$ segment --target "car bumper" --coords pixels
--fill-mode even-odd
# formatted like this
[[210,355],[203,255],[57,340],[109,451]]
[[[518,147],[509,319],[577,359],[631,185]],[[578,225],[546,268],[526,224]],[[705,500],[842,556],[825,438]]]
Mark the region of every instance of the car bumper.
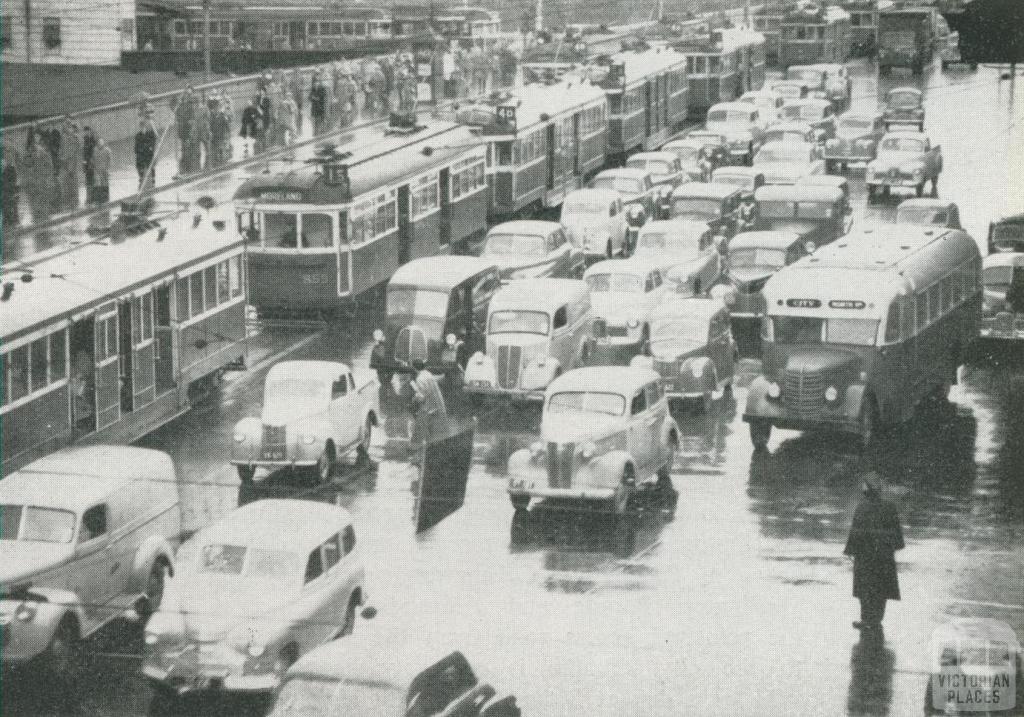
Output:
[[530,390],[518,389],[507,389],[494,386],[487,382],[472,380],[467,380],[464,384],[464,391],[469,394],[497,400],[538,402],[542,402],[545,394],[545,389]]
[[148,659],[142,666],[143,675],[164,688],[172,690],[178,694],[200,691],[219,690],[245,692],[267,692],[275,690],[281,683],[280,675],[272,669],[251,675],[244,672],[245,659],[240,656],[208,655],[198,649],[188,648],[177,656],[163,659],[159,663],[154,659]]
[[874,160],[875,156],[873,152],[869,150],[858,150],[854,148],[826,148],[822,157],[828,161],[863,162]]
[[509,483],[508,492],[511,497],[551,498],[556,499],[579,500],[610,501],[615,497],[615,488],[592,487],[572,488],[552,488],[540,482],[525,478],[512,478]]
[[911,177],[900,176],[895,178],[888,175],[872,177],[867,179],[866,183],[870,185],[895,187],[910,188],[915,188],[919,185],[927,181],[927,176],[918,180]]

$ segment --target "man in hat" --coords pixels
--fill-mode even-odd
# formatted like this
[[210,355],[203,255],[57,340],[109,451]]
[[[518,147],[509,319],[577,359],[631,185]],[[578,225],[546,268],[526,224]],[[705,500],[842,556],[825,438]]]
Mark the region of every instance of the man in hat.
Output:
[[884,615],[887,599],[900,600],[900,594],[894,553],[905,546],[898,513],[895,507],[881,496],[882,483],[879,475],[873,471],[866,474],[862,480],[863,499],[856,509],[844,553],[854,560],[853,581],[853,595],[861,601],[861,619],[852,624],[858,629],[880,629]]
[[445,401],[437,379],[427,367],[422,359],[413,359],[412,366],[416,374],[411,383],[411,387],[414,393],[413,402],[415,409],[416,432],[425,443],[443,438],[447,435],[447,411]]

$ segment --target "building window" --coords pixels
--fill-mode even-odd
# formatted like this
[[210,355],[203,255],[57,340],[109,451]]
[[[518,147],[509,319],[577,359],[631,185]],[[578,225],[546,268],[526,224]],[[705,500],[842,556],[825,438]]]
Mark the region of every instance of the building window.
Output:
[[48,50],[59,50],[62,44],[61,35],[60,18],[44,18],[42,34],[44,48]]
[[2,48],[7,49],[11,47],[13,35],[11,27],[11,22],[12,18],[9,16],[3,16],[0,20],[0,34],[0,42],[2,42]]

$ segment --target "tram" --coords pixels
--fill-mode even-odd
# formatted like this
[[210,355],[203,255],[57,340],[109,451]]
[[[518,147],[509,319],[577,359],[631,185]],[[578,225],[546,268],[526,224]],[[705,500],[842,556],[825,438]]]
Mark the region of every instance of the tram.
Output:
[[578,188],[605,164],[608,118],[605,91],[582,77],[565,76],[557,82],[531,84],[524,88],[492,95],[470,103],[461,103],[451,116],[458,122],[476,128],[487,149],[488,215],[494,221],[530,213],[540,209],[559,206],[570,191]]
[[767,63],[778,64],[781,26],[782,20],[787,11],[787,3],[776,0],[768,0],[759,7],[752,17],[753,28],[765,37],[765,52]]
[[252,177],[234,195],[239,230],[246,236],[250,299],[260,315],[275,318],[324,318],[354,309],[356,298],[384,284],[400,266],[415,258],[443,253],[466,253],[485,235],[487,218],[486,145],[471,128],[447,121],[430,120],[402,134],[380,125],[362,130],[343,151],[326,144],[309,167]]
[[795,64],[844,63],[850,55],[851,43],[851,19],[848,12],[836,6],[823,7],[811,5],[794,8],[785,15],[780,26],[779,65],[783,69]]
[[685,36],[672,42],[672,46],[686,57],[689,92],[688,99],[690,117],[703,116],[712,105],[736,99],[745,92],[758,89],[763,86],[765,73],[765,38],[761,33],[737,28],[724,28],[702,34]]
[[850,16],[851,45],[850,50],[852,56],[874,56],[877,47],[878,17],[880,9],[885,9],[894,5],[890,0],[849,0],[839,4]]
[[0,407],[4,474],[75,441],[132,441],[184,412],[207,392],[223,369],[244,367],[247,350],[244,243],[232,228],[230,206],[195,212],[180,207],[158,218],[127,211],[112,223],[109,234],[31,263],[11,262],[3,268],[0,302],[0,352],[3,374]]

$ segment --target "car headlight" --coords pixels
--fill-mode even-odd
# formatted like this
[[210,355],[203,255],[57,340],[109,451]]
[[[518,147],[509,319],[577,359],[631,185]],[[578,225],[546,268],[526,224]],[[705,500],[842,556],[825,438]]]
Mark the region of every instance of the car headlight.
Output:
[[581,457],[585,460],[590,460],[596,453],[597,448],[594,443],[588,441],[582,446],[581,451]]
[[373,335],[374,342],[381,343],[385,340],[385,336],[383,331],[379,328],[374,330]]
[[705,361],[698,361],[691,365],[690,369],[694,377],[695,378],[699,379],[703,377],[705,369]]
[[769,398],[774,399],[778,399],[781,394],[781,390],[779,385],[774,382],[770,382],[767,389],[767,394]]
[[630,329],[635,329],[639,327],[639,322],[637,318],[633,318],[628,320],[626,325]]
[[316,441],[316,437],[313,435],[303,435],[301,440],[303,444],[308,445],[312,445]]
[[245,433],[236,432],[233,436],[233,440],[237,443],[242,443],[246,441],[247,437]]
[[29,622],[36,616],[36,607],[30,603],[22,603],[17,609],[15,613],[15,618],[20,621],[25,622]]
[[260,658],[266,651],[266,646],[261,642],[254,642],[249,644],[246,651],[251,658]]
[[450,347],[454,347],[458,338],[453,333],[449,333],[446,337],[446,344]]
[[824,395],[826,401],[831,402],[837,401],[838,396],[838,392],[835,386],[829,386],[826,390]]
[[147,631],[144,636],[144,640],[145,644],[152,647],[156,645],[159,641],[159,635],[153,632]]

